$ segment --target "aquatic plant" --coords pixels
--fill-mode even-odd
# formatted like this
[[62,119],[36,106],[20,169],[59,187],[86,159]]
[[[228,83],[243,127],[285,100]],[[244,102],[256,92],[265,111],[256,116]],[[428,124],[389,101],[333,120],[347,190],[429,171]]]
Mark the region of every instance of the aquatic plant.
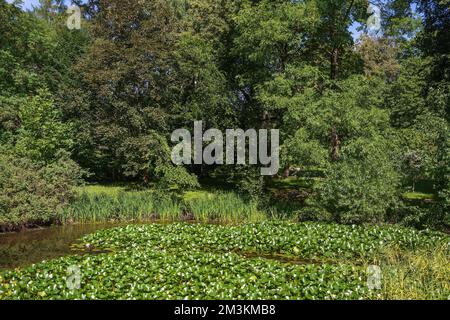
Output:
[[177,223],[168,225],[151,224],[147,225],[130,225],[125,227],[103,230],[85,237],[82,242],[101,247],[113,248],[119,250],[131,247],[151,247],[168,249],[182,247],[188,250],[201,249],[224,252],[252,252],[274,254],[278,254],[305,259],[315,260],[366,261],[370,259],[374,260],[387,246],[396,245],[402,250],[430,249],[449,241],[449,237],[441,233],[429,231],[422,231],[394,226],[348,226],[335,224],[313,223],[298,223],[266,221],[266,222],[231,226]]
[[[111,254],[104,254],[85,257],[71,256],[35,265],[23,271],[12,271],[4,273],[0,276],[0,299],[338,299],[356,299],[369,296],[369,291],[362,285],[363,273],[361,269],[347,265],[290,265],[260,258],[246,259],[234,253],[219,254],[197,251],[187,251],[181,249],[169,252],[150,249],[139,250],[130,249]],[[78,266],[80,271],[80,288],[73,290],[67,286],[67,270],[72,266]]]
[[101,189],[97,192],[90,188],[89,191],[82,191],[77,199],[61,212],[60,219],[63,223],[75,222],[80,223],[114,221],[139,221],[153,219],[158,219],[166,221],[178,221],[186,219],[207,222],[215,221],[232,223],[243,222],[254,222],[265,219],[265,214],[258,210],[256,203],[246,201],[233,192],[204,194],[182,198],[152,190],[140,191],[126,191],[115,188],[107,189]]
[[259,211],[256,202],[246,201],[234,193],[230,192],[225,193],[218,193],[206,196],[207,197],[200,197],[187,201],[186,202],[186,207],[193,215],[194,219],[204,222],[212,221],[231,222],[237,223],[238,222],[254,222],[263,220],[265,217],[263,213]]
[[[448,265],[449,255],[434,256],[434,250],[448,244],[449,237],[441,233],[394,227],[361,227],[311,223],[263,222],[236,226],[176,223],[166,224],[132,225],[103,230],[84,237],[73,248],[89,248],[86,255],[65,257],[20,269],[0,273],[0,299],[364,299],[405,297],[392,289],[395,281],[407,271],[405,263],[412,261],[412,267],[419,265],[420,279],[408,279],[408,297],[433,298],[444,298],[449,295],[444,271],[437,272],[440,267]],[[386,276],[381,290],[370,290],[367,285],[367,266],[371,263],[378,263]],[[67,282],[71,276],[67,271],[74,267],[79,268],[80,288],[69,288]],[[386,251],[394,249],[401,257],[412,257],[416,251],[415,259],[402,262],[384,258]],[[434,257],[431,261],[440,261],[431,272],[426,272],[427,266],[425,257]],[[92,256],[91,252],[105,252]]]

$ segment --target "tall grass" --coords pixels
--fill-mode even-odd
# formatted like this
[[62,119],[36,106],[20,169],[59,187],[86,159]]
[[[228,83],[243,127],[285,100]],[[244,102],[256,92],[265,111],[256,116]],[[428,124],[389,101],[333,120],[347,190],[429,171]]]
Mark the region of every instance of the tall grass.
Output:
[[386,249],[379,262],[382,272],[382,277],[383,289],[381,294],[383,299],[412,300],[441,299],[450,299],[450,258],[449,245],[444,245],[437,248],[424,250],[406,251],[406,252],[394,247]]
[[130,191],[88,188],[90,189],[80,191],[80,196],[67,208],[62,211],[60,220],[64,223],[92,223],[112,221],[141,221],[157,219],[166,221],[193,220],[204,222],[222,222],[227,223],[248,222],[254,222],[263,220],[265,216],[257,207],[256,203],[246,201],[234,193],[230,192],[224,193],[205,193],[191,194],[187,197],[181,198],[174,197],[150,191]]
[[203,222],[216,221],[235,223],[244,221],[249,222],[254,222],[263,220],[265,217],[263,213],[259,211],[256,203],[246,201],[234,193],[230,192],[221,193],[205,196],[207,197],[201,197],[187,201],[187,208],[193,215],[195,219]]
[[265,206],[263,210],[268,218],[274,220],[284,220],[297,221],[299,217],[299,213],[303,205],[293,201],[272,201],[271,203]]
[[119,192],[116,194],[83,192],[70,206],[61,213],[61,219],[63,223],[72,222],[84,223],[93,222],[118,221],[143,220],[150,219],[155,213],[154,203],[151,192]]
[[157,199],[154,199],[155,207],[154,211],[157,218],[164,221],[176,221],[182,218],[183,207],[183,203],[179,200],[173,198],[163,197],[154,197]]

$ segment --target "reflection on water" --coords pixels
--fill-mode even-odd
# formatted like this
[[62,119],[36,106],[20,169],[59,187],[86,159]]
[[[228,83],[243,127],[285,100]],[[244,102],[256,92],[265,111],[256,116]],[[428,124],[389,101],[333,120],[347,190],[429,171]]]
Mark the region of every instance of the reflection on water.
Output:
[[97,230],[118,226],[121,224],[110,224],[95,224],[56,226],[44,229],[28,230],[17,233],[12,233],[0,234],[0,270],[5,269],[10,269],[20,267],[66,255],[71,253],[70,244],[79,239],[84,235],[91,233]]

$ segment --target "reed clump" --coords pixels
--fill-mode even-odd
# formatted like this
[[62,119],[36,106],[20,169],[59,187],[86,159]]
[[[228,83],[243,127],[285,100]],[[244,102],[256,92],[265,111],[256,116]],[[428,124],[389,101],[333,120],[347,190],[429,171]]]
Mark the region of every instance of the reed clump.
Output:
[[166,194],[152,190],[139,191],[103,190],[96,192],[91,188],[86,190],[82,190],[76,200],[72,202],[70,206],[61,212],[60,217],[61,223],[94,223],[112,221],[134,221],[159,220],[168,221],[191,220],[202,222],[221,222],[226,223],[253,222],[262,221],[266,217],[258,208],[257,203],[245,200],[234,193],[230,192],[203,194],[197,196],[184,198]]
[[432,249],[424,249],[409,251],[405,251],[394,247],[386,248],[380,258],[380,265],[382,272],[383,282],[381,297],[385,299],[410,300],[443,299],[450,299],[450,257],[449,244],[444,244]]

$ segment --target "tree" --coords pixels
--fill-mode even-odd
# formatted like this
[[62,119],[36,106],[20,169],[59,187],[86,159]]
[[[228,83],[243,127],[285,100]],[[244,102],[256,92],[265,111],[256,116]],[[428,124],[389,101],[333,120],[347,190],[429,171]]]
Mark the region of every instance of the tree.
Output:
[[76,102],[67,108],[66,113],[77,120],[78,131],[87,132],[77,143],[76,159],[93,170],[98,179],[118,179],[125,175],[118,151],[132,140],[139,141],[153,130],[163,135],[169,131],[171,109],[175,104],[176,89],[173,54],[179,32],[180,22],[172,2],[156,1],[141,3],[134,1],[102,1],[88,2],[88,10],[91,14],[90,29],[92,42],[87,53],[74,69],[80,73],[80,82],[76,87],[77,92],[84,91]]
[[353,42],[349,29],[353,22],[367,16],[367,9],[370,1],[365,0],[353,0],[349,1],[343,0],[316,0],[315,2],[319,13],[320,21],[317,31],[313,38],[314,48],[313,54],[318,55],[325,54],[322,59],[322,67],[328,68],[329,72],[329,79],[334,80],[345,75],[346,70],[343,67],[341,71],[339,66],[345,66],[345,60],[352,56],[351,49]]
[[285,1],[270,1],[265,0],[255,2],[246,0],[235,15],[234,19],[236,32],[234,36],[234,45],[232,51],[234,57],[232,75],[236,82],[236,87],[239,91],[239,96],[242,103],[242,117],[246,122],[240,125],[244,127],[270,127],[275,125],[282,115],[281,111],[261,103],[257,97],[258,86],[283,75],[289,66],[297,61],[308,60],[312,58],[307,56],[307,51],[316,26],[318,22],[317,10],[314,3],[309,3]]
[[398,201],[400,196],[399,192],[400,176],[396,167],[386,147],[386,140],[380,137],[370,139],[364,138],[356,139],[343,148],[342,156],[340,160],[331,164],[325,172],[325,179],[317,184],[315,189],[318,194],[315,205],[319,213],[319,218],[327,218],[342,223],[360,223],[369,222],[373,223],[385,221],[389,209],[394,208]]
[[398,75],[401,67],[397,58],[400,50],[394,41],[386,37],[374,38],[365,35],[361,37],[357,46],[357,51],[360,55],[364,63],[364,72],[367,77],[379,77],[384,79],[389,82],[394,81]]
[[432,216],[432,224],[436,226],[442,227],[443,225],[450,226],[450,136],[448,128],[441,133],[439,142],[438,161],[437,169],[436,174],[438,197],[438,202],[436,210]]
[[46,90],[40,90],[38,95],[27,100],[20,110],[20,127],[17,131],[15,148],[18,154],[32,159],[37,162],[50,163],[57,160],[59,151],[63,150],[70,152],[73,145],[73,126],[69,123],[63,123],[61,117],[61,112],[56,107],[50,93]]

